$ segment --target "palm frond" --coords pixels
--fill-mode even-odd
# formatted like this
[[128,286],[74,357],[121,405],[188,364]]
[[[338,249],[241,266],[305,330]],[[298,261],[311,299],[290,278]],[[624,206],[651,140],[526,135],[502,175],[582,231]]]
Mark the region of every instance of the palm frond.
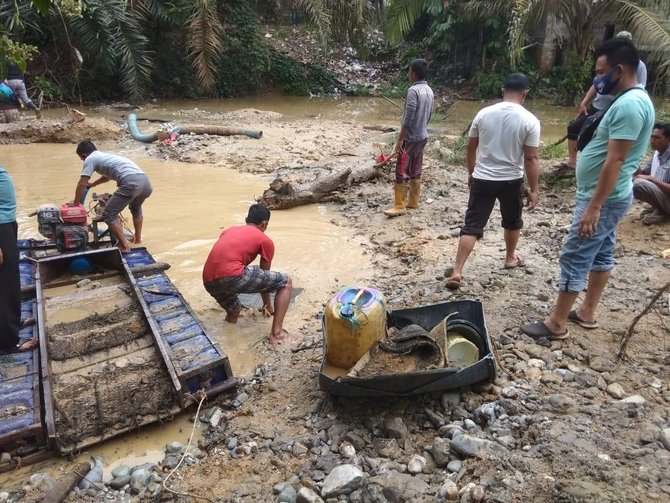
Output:
[[71,24],[75,38],[79,46],[90,58],[94,58],[95,66],[102,70],[118,73],[120,87],[133,99],[137,99],[142,95],[145,84],[149,81],[153,67],[152,53],[149,49],[149,42],[142,30],[140,19],[134,12],[128,9],[125,0],[88,0],[82,16],[72,20]]
[[194,5],[194,11],[187,23],[188,36],[187,45],[188,54],[192,58],[197,80],[199,84],[204,90],[209,91],[213,89],[216,82],[217,64],[223,43],[223,28],[217,14],[216,0],[195,0]]
[[393,0],[388,9],[385,27],[385,32],[390,43],[395,44],[405,35],[411,31],[416,21],[432,0]]
[[169,9],[164,0],[131,0],[129,3],[129,8],[142,16],[143,18],[156,20],[162,23],[168,24],[172,24],[176,21],[170,15]]
[[305,13],[308,19],[308,22],[316,28],[321,41],[324,45],[331,35],[331,23],[332,17],[329,11],[327,0],[296,0],[296,7]]
[[670,76],[670,2],[665,1],[635,2],[628,0],[617,0],[619,15],[624,24],[634,33],[636,46],[649,50],[649,60],[657,63],[661,74]]

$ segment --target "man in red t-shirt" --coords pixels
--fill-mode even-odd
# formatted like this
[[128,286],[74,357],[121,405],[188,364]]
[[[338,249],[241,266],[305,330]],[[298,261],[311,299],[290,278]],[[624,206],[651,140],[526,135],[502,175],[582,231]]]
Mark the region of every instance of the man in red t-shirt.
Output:
[[[274,243],[264,233],[267,228],[271,212],[263,205],[255,204],[250,207],[246,220],[247,225],[228,228],[222,233],[209,254],[203,270],[203,282],[206,290],[226,311],[226,321],[236,323],[242,308],[238,298],[238,293],[261,293],[263,301],[263,311],[270,316],[274,315],[270,343],[277,343],[289,340],[289,334],[281,327],[290,301],[292,290],[292,280],[287,274],[270,271],[271,264],[274,254]],[[260,255],[260,267],[254,266],[248,267]],[[270,302],[270,292],[275,292],[274,309]]]

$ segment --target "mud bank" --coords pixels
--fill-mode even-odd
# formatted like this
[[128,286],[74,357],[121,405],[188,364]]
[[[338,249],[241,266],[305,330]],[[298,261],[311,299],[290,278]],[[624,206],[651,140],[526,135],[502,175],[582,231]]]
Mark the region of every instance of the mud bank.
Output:
[[82,122],[74,122],[67,118],[59,119],[49,119],[35,120],[30,118],[19,122],[2,125],[2,133],[0,137],[0,144],[57,143],[76,143],[84,139],[98,141],[119,140],[122,136],[123,128],[118,124],[102,118],[87,118]]

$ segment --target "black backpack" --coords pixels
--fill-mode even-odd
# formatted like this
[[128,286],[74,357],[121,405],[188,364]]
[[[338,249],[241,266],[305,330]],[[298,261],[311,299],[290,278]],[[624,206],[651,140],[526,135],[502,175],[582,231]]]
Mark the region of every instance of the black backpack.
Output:
[[615,101],[628,92],[634,89],[642,89],[637,87],[632,87],[619,94],[610,104],[610,105],[600,110],[594,114],[588,117],[582,126],[578,135],[577,144],[577,151],[583,151],[593,137],[597,129],[605,114],[614,103]]

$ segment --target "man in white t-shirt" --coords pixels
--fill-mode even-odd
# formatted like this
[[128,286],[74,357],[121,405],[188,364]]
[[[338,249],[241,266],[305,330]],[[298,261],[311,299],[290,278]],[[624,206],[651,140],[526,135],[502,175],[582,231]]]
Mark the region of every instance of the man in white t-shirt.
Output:
[[470,129],[466,157],[470,195],[464,224],[461,229],[457,254],[453,272],[447,282],[447,288],[456,289],[461,286],[463,266],[474,248],[477,239],[481,238],[496,201],[499,200],[506,248],[505,269],[511,269],[525,265],[523,258],[515,252],[522,225],[523,191],[524,170],[527,175],[530,189],[527,206],[530,211],[535,208],[538,199],[540,126],[539,120],[522,106],[530,88],[526,75],[515,73],[506,78],[502,89],[503,101],[483,109],[477,114]]
[[[140,244],[143,224],[142,204],[151,194],[153,189],[148,177],[135,163],[124,157],[99,151],[91,141],[86,140],[79,143],[76,150],[77,155],[84,163],[80,178],[76,188],[73,204],[81,204],[87,189],[91,188],[111,180],[117,182],[117,189],[104,207],[102,218],[116,238],[118,247],[123,254],[130,251],[130,243],[125,236],[118,215],[127,205],[132,213],[134,232],[133,244]],[[91,183],[90,178],[95,171],[102,176]]]

